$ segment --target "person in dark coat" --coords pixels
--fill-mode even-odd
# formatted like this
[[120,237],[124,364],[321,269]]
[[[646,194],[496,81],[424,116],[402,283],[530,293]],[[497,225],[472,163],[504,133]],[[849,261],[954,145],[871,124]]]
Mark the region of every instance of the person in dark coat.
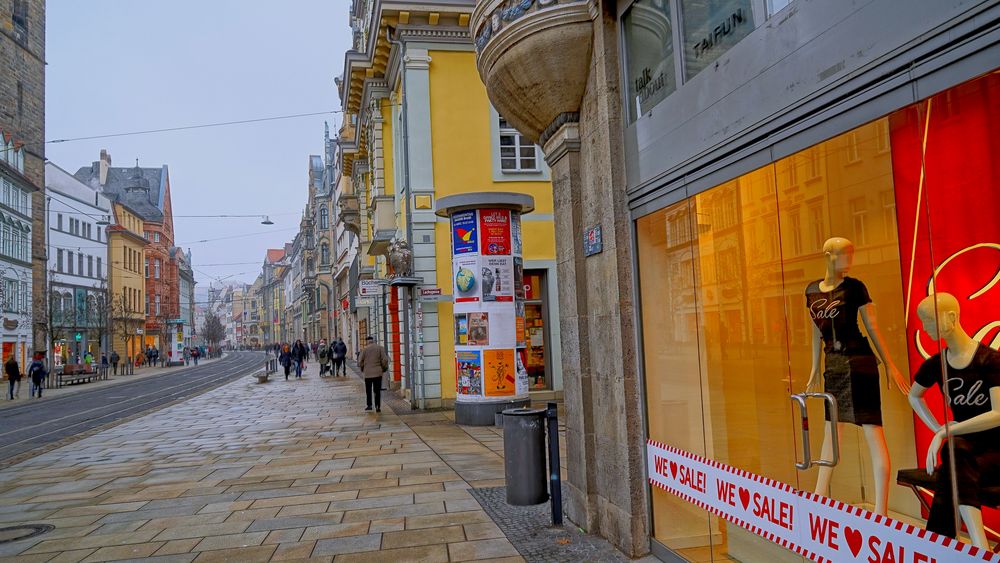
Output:
[[366,341],[367,345],[361,352],[359,358],[359,367],[365,380],[366,395],[367,403],[366,411],[371,411],[373,406],[373,394],[375,412],[380,412],[382,376],[388,370],[389,362],[385,348],[375,342],[373,337],[369,336]]
[[13,354],[11,355],[4,365],[4,370],[9,382],[9,390],[8,394],[9,400],[13,400],[19,397],[21,374],[18,364]]
[[305,360],[308,358],[308,349],[300,339],[296,341],[291,350],[291,358],[295,368],[296,378],[301,378],[302,373]]
[[282,347],[282,348],[278,358],[279,363],[283,366],[285,379],[288,380],[290,374],[290,370],[292,363],[292,356],[291,351],[287,344]]
[[47,371],[42,360],[44,353],[35,352],[33,360],[28,369],[27,375],[30,379],[31,385],[31,394],[34,398],[36,391],[38,399],[42,398],[42,393],[44,385],[44,380],[47,375]]
[[347,347],[341,338],[338,338],[336,342],[331,345],[332,351],[334,375],[342,373],[342,375],[346,376],[346,363]]
[[118,367],[120,360],[120,356],[116,351],[112,351],[110,359],[114,375],[118,375]]

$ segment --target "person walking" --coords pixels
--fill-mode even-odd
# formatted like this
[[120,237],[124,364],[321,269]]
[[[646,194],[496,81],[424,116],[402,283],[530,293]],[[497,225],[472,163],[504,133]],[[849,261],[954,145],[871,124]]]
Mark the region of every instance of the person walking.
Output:
[[33,398],[37,392],[37,398],[42,398],[42,393],[44,385],[44,380],[47,374],[46,369],[42,360],[43,354],[36,352],[33,357],[33,360],[28,369],[27,374],[30,380],[31,386],[30,391]]
[[366,338],[366,346],[361,352],[359,358],[359,366],[365,381],[365,385],[367,406],[365,411],[371,411],[373,407],[373,394],[375,412],[380,412],[382,375],[388,370],[388,357],[384,347],[376,343],[371,335]]
[[318,360],[320,369],[319,373],[320,377],[323,377],[325,373],[329,370],[331,358],[331,348],[327,344],[325,339],[322,339],[319,344],[316,353]]
[[106,352],[102,352],[101,359],[101,371],[100,373],[101,377],[106,379],[108,374],[109,362],[108,357]]
[[201,355],[199,347],[196,346],[191,349],[191,356],[193,360],[194,366],[198,366],[200,355]]
[[12,353],[4,365],[4,371],[9,381],[9,387],[8,396],[9,400],[13,400],[19,397],[21,374],[18,363]]
[[337,341],[332,344],[333,370],[335,375],[342,373],[342,375],[346,376],[346,363],[347,347],[341,338],[338,337]]
[[117,351],[113,350],[111,354],[110,359],[114,375],[118,375],[118,366],[120,361],[120,357]]
[[302,371],[304,370],[304,364],[308,356],[308,349],[301,339],[297,339],[291,350],[291,358],[294,364],[296,376],[296,378],[301,378]]
[[292,357],[291,350],[287,344],[282,347],[282,348],[278,358],[279,363],[283,366],[285,379],[288,380],[290,374],[290,370],[292,362]]

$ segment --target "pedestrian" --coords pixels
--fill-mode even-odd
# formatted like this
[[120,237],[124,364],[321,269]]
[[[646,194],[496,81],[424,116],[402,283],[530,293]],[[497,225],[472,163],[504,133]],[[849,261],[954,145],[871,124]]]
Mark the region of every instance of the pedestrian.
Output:
[[290,373],[290,369],[292,362],[292,358],[291,351],[287,344],[283,346],[279,355],[279,363],[283,366],[285,379],[288,380]]
[[101,361],[101,376],[106,378],[108,373],[109,362],[108,357],[106,352],[102,352]]
[[332,345],[333,351],[332,355],[333,357],[333,367],[335,375],[342,372],[342,375],[346,376],[346,363],[347,347],[341,338],[338,338],[336,343]]
[[42,360],[44,353],[36,352],[33,357],[33,360],[28,369],[27,374],[30,379],[31,386],[30,391],[32,397],[35,397],[37,390],[37,398],[42,398],[42,393],[44,385],[44,380],[47,374],[46,369]]
[[304,364],[308,356],[308,347],[299,339],[297,339],[291,350],[291,358],[294,363],[296,375],[296,378],[301,378],[302,371],[305,369]]
[[145,350],[143,360],[143,364],[144,366],[148,364],[152,357],[152,348],[151,346],[147,346]]
[[366,397],[367,403],[366,411],[371,411],[373,407],[373,393],[374,395],[374,407],[376,412],[380,412],[382,376],[388,369],[388,357],[384,347],[376,343],[373,337],[368,336],[366,340],[367,344],[360,354],[359,359],[359,367],[365,380]]
[[322,339],[319,344],[316,353],[318,360],[320,369],[319,373],[321,378],[327,372],[330,366],[331,356],[331,349],[327,344],[325,339]]
[[118,366],[120,361],[120,357],[117,351],[113,350],[110,358],[113,371],[114,375],[118,375]]
[[9,389],[8,394],[9,400],[13,400],[19,397],[21,374],[18,363],[12,353],[4,365],[4,371],[9,381]]
[[191,351],[191,355],[195,366],[198,366],[199,360],[201,354],[200,352],[200,348],[196,346]]
[[84,354],[84,358],[83,358],[86,370],[88,373],[92,371],[93,359],[94,361],[93,355],[89,351]]

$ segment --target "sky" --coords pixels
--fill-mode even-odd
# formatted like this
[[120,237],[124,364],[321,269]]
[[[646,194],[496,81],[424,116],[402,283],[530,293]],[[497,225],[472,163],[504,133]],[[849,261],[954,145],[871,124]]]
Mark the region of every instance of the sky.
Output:
[[[52,140],[337,110],[340,104],[333,79],[342,73],[344,54],[351,41],[346,0],[47,0],[46,140]],[[332,136],[340,122],[339,113],[231,126],[47,144],[46,158],[72,173],[98,159],[101,148],[108,149],[115,167],[140,165],[146,167],[169,166],[176,245],[192,251],[199,296],[213,283],[252,282],[260,270],[266,248],[278,248],[294,237],[306,202],[309,154],[322,155],[324,122],[329,121]],[[263,226],[258,218],[196,218],[183,215],[219,215],[223,214],[267,214],[275,225]],[[245,235],[224,240],[197,241]]]

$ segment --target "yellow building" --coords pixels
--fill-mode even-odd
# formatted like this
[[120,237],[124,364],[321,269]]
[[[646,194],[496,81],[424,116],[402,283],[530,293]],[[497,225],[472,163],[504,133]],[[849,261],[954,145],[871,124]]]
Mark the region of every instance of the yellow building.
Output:
[[148,242],[143,236],[144,230],[143,220],[123,203],[115,203],[113,207],[114,217],[114,224],[108,227],[108,267],[112,325],[112,348],[123,358],[129,358],[134,361],[136,356],[142,349],[143,331],[145,324],[145,298],[143,258],[143,251]]
[[[474,192],[514,192],[532,195],[536,210],[522,218],[527,354],[527,368],[532,391],[549,395],[562,389],[558,325],[548,319],[558,319],[551,177],[540,149],[515,130],[493,109],[476,68],[475,48],[467,24],[475,1],[438,5],[391,1],[355,1],[350,20],[354,22],[355,44],[345,57],[344,75],[338,83],[345,117],[340,133],[337,199],[345,229],[356,234],[357,275],[337,297],[350,302],[354,316],[352,340],[363,345],[363,337],[370,334],[387,347],[392,360],[391,377],[420,408],[452,403],[456,395],[454,355],[455,337],[452,295],[451,231],[449,222],[434,215],[435,202],[444,196]],[[383,284],[374,297],[364,279],[388,280],[388,246],[395,241],[407,241],[413,251],[415,287]],[[352,256],[338,247],[338,256]]]

